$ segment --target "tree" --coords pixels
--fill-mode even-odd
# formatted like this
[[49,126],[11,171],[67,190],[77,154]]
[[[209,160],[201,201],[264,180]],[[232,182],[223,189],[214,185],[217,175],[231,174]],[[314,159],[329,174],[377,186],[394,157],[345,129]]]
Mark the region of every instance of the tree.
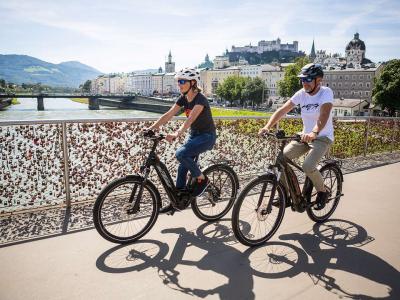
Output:
[[243,103],[242,92],[246,83],[246,79],[243,77],[232,75],[234,76],[228,76],[222,83],[218,84],[218,86],[216,92],[217,95],[225,100],[229,101],[232,104],[233,101],[235,101],[239,100],[242,105]]
[[91,90],[91,84],[92,84],[91,80],[87,80],[83,85],[82,87],[82,91],[85,92],[89,93]]
[[262,96],[263,98],[263,88],[264,90],[264,94],[266,94],[266,91],[265,84],[261,78],[257,77],[253,78],[247,78],[246,83],[244,89],[242,93],[243,94],[243,98],[246,99],[251,100],[253,104],[261,104],[263,101]]
[[387,109],[390,116],[394,116],[396,110],[400,110],[400,59],[395,59],[388,62],[379,76],[375,80],[375,85],[372,94],[373,103],[380,105],[383,109]]
[[285,71],[284,77],[282,80],[278,81],[278,92],[280,96],[285,97],[290,97],[296,92],[300,89],[302,88],[302,86],[298,77],[297,76],[300,72],[302,67],[307,64],[311,62],[310,61],[307,57],[300,57],[295,60],[295,64],[288,66]]

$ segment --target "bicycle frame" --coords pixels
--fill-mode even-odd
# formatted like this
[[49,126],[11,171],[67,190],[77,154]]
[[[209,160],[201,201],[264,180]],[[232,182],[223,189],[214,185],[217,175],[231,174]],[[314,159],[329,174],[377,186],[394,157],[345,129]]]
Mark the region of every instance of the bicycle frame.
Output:
[[[296,175],[293,170],[290,166],[292,166],[304,173],[303,169],[298,165],[288,158],[283,155],[283,150],[289,140],[294,138],[285,138],[284,140],[283,138],[279,147],[279,152],[277,156],[274,164],[267,167],[273,172],[276,177],[276,183],[281,182],[285,190],[287,196],[289,193],[289,198],[291,201],[291,207],[296,211],[303,212],[305,209],[305,200],[305,194],[310,180],[307,176],[302,191],[300,188],[299,182]],[[271,192],[271,199],[274,199],[277,183]]]
[[[144,174],[144,180],[142,183],[141,190],[143,190],[143,185],[147,180],[150,173],[150,167],[154,167],[159,178],[169,198],[175,205],[178,201],[177,194],[177,190],[170,174],[165,164],[161,162],[155,151],[160,140],[161,139],[153,139],[154,143],[150,152],[146,160],[144,165],[140,168],[142,173]],[[139,196],[141,196],[139,192]]]

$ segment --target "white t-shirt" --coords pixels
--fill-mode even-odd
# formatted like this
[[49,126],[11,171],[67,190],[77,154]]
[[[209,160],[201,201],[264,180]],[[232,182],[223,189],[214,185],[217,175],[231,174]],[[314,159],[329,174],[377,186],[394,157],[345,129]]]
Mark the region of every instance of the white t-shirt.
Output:
[[[321,86],[317,94],[311,96],[302,89],[298,91],[292,96],[291,101],[296,105],[300,105],[301,111],[301,115],[303,123],[303,133],[307,134],[311,132],[316,124],[320,114],[320,109],[323,104],[328,103],[333,103],[333,92],[329,87]],[[318,136],[327,136],[332,142],[334,139],[334,132],[332,118],[332,112],[324,128],[320,132]]]

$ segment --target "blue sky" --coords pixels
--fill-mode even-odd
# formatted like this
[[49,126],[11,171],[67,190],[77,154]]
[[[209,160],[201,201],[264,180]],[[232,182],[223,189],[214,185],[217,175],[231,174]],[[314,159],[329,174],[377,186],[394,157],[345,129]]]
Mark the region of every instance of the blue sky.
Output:
[[295,40],[299,41],[299,48],[309,54],[314,37],[317,50],[323,49],[330,53],[344,53],[345,46],[352,39],[355,32],[359,32],[360,38],[366,42],[366,57],[376,62],[400,57],[400,0],[361,1],[357,0],[319,1],[306,0],[298,1],[287,0],[273,1],[228,1],[206,0],[202,1],[160,0],[139,1],[131,0],[92,0],[61,0],[57,1],[41,0],[0,0],[0,54],[26,54],[54,63],[72,60],[76,60],[94,67],[103,72],[127,72],[141,69],[162,67],[170,49],[177,68],[196,65],[203,61],[207,52],[213,58],[232,46],[241,46],[251,43],[255,46],[259,40],[272,40],[278,37],[285,43],[291,43]]

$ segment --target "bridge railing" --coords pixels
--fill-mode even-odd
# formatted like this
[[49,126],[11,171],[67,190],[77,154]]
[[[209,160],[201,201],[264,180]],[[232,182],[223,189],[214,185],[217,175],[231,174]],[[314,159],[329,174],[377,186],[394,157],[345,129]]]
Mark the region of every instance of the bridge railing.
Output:
[[[130,119],[16,121],[0,121],[0,213],[59,205],[69,206],[74,203],[93,201],[104,186],[113,179],[129,174],[137,172],[147,153],[149,144],[141,135],[140,131],[151,124],[156,118],[136,118]],[[205,166],[215,160],[229,160],[237,172],[243,177],[262,171],[273,160],[276,150],[276,143],[270,139],[264,139],[257,136],[257,130],[267,122],[266,118],[258,117],[236,118],[215,118],[219,135],[215,148],[201,157],[201,165]],[[351,117],[335,119],[335,143],[330,153],[331,156],[345,158],[382,152],[400,151],[400,119]],[[158,152],[174,177],[177,165],[174,155],[176,148],[183,142],[183,138],[171,144],[161,143]],[[300,118],[286,118],[278,125],[290,134],[301,130],[302,124]],[[184,119],[178,118],[165,127],[166,132],[176,130]],[[152,179],[156,181],[154,172]]]

